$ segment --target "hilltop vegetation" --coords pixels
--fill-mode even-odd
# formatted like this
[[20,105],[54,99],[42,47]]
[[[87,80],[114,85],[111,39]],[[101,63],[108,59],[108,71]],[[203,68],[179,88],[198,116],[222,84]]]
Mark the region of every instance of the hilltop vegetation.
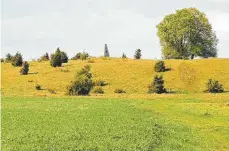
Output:
[[[9,96],[9,95],[26,96],[30,95],[49,96],[53,95],[56,96],[61,96],[66,95],[66,88],[75,78],[77,72],[86,65],[90,65],[94,81],[101,80],[105,81],[107,84],[103,87],[104,95],[113,95],[115,89],[121,89],[125,90],[127,94],[133,94],[146,95],[148,91],[148,86],[152,83],[154,75],[159,74],[154,71],[155,60],[140,60],[109,58],[92,58],[89,60],[93,60],[93,63],[89,63],[87,60],[83,61],[79,60],[71,60],[67,63],[62,65],[62,67],[56,68],[51,67],[49,61],[37,62],[29,62],[30,68],[28,75],[24,76],[20,76],[20,68],[14,67],[9,63],[2,63],[2,82],[1,86],[2,90],[2,95]],[[205,59],[201,60],[165,60],[165,64],[166,68],[170,68],[170,70],[162,73],[164,81],[164,85],[168,92],[174,93],[201,92],[201,93],[206,89],[206,85],[209,79],[217,79],[223,86],[225,91],[229,91],[229,82],[228,78],[229,72],[229,59]],[[38,91],[34,88],[38,83],[44,90]],[[50,93],[50,89],[55,92],[56,93]]]

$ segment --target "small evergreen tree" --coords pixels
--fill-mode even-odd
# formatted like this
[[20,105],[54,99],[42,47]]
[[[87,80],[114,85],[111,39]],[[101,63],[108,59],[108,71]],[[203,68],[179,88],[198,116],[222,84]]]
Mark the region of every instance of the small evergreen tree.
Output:
[[123,58],[127,58],[127,57],[123,52],[122,57]]
[[27,75],[29,70],[29,66],[28,62],[24,62],[23,67],[20,71],[20,74],[23,75]]
[[5,62],[11,62],[13,57],[10,53],[7,53],[6,55]]
[[158,72],[165,72],[166,71],[166,67],[165,66],[164,61],[157,61],[155,65],[155,71]]
[[15,55],[16,56],[13,56],[12,60],[12,64],[15,68],[16,67],[22,66],[23,62],[23,59],[21,53],[17,52]]
[[90,66],[87,65],[83,68],[77,73],[76,80],[69,85],[68,88],[68,95],[88,95],[93,87],[92,74],[90,72]]
[[51,55],[50,65],[54,67],[58,67],[62,66],[61,52],[59,48],[58,47],[55,53]]
[[66,53],[62,51],[61,52],[61,57],[62,63],[67,63],[68,61],[68,57]]
[[213,93],[220,93],[224,92],[223,85],[219,83],[219,82],[215,80],[209,79],[207,84],[207,88],[206,92]]
[[82,53],[80,52],[76,54],[72,59],[73,60],[77,60],[81,58]]
[[137,49],[134,56],[135,59],[141,59],[142,53],[141,55],[141,50],[139,49]]
[[163,77],[161,74],[160,76],[156,75],[154,78],[154,80],[152,84],[148,87],[149,89],[149,91],[147,92],[152,93],[158,93],[156,94],[166,93],[166,89],[164,87],[164,82]]
[[48,53],[46,53],[42,56],[41,56],[40,60],[43,61],[48,61],[50,59]]

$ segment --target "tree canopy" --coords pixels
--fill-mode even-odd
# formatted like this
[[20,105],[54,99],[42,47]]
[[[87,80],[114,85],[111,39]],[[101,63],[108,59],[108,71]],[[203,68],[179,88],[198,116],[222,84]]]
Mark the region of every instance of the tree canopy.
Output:
[[158,33],[157,33],[159,37],[162,48],[162,54],[165,59],[186,59],[190,58],[192,59],[197,56],[205,58],[212,57],[217,57],[217,48],[218,40],[215,34],[212,29],[212,27],[207,18],[206,15],[195,8],[186,8],[179,10],[174,14],[167,15],[159,25],[157,25]]

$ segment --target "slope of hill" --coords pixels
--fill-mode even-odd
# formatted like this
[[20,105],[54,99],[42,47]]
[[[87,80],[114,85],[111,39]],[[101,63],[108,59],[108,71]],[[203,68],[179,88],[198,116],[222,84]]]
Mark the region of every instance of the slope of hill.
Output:
[[[77,71],[81,69],[84,65],[89,64],[91,65],[94,79],[96,80],[100,79],[105,81],[109,84],[104,87],[105,95],[109,95],[114,94],[114,89],[119,88],[124,89],[129,94],[147,94],[147,87],[152,82],[154,74],[157,74],[154,69],[155,60],[140,60],[109,58],[110,59],[102,58],[91,58],[95,63],[90,63],[87,61],[71,61],[59,68],[54,68],[50,66],[49,62],[29,62],[30,66],[30,70],[28,75],[20,75],[18,67],[14,67],[8,63],[1,63],[2,78],[1,87],[2,95],[7,96],[13,95],[20,96],[29,96],[33,95],[42,96],[61,96],[65,95],[67,86],[74,78]],[[185,93],[190,92],[202,92],[205,88],[208,79],[212,78],[218,80],[223,84],[225,90],[229,91],[229,59],[203,59],[201,60],[166,60],[165,62],[167,67],[172,69],[164,73],[163,73],[165,81],[165,87],[171,92]],[[42,90],[40,92],[34,88],[37,84],[41,85]]]

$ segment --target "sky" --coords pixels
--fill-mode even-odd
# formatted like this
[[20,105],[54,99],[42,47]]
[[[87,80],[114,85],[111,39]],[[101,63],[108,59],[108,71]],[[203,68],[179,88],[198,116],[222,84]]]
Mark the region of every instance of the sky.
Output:
[[63,51],[67,52],[69,57],[73,57],[76,53],[84,50],[92,56],[102,56],[104,51],[104,44],[108,44],[109,52],[112,57],[121,57],[123,51],[128,57],[132,58],[136,49],[141,49],[143,58],[148,59],[161,59],[161,49],[157,35],[156,25],[162,21],[165,15],[172,13],[176,10],[184,8],[195,7],[206,14],[219,40],[218,49],[218,57],[223,58],[229,58],[229,0],[142,0],[2,0],[1,20],[2,20],[1,29],[1,54],[3,57],[7,53],[15,54],[18,51],[22,53],[25,60],[30,60],[39,57],[45,53],[53,53],[58,46]]

